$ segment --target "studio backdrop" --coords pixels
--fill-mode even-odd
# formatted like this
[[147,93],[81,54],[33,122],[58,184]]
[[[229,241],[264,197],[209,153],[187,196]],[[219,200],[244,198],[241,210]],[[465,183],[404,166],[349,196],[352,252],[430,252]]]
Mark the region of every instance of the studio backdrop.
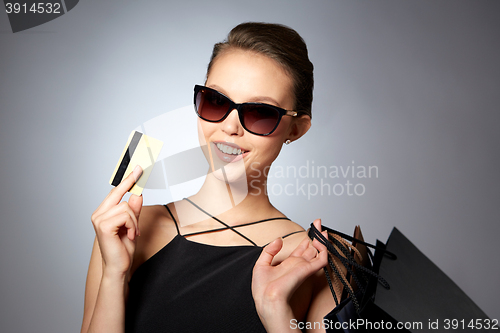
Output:
[[[146,130],[153,119],[169,119],[165,124],[166,147],[194,148],[188,136],[197,121],[192,106],[193,85],[203,84],[213,44],[223,40],[232,27],[247,20],[286,24],[299,32],[306,41],[315,70],[312,128],[304,137],[285,147],[269,172],[268,192],[272,203],[294,221],[305,227],[318,217],[328,226],[349,234],[359,224],[367,241],[386,240],[394,225],[465,291],[492,318],[499,318],[500,262],[497,255],[500,230],[500,93],[500,2],[491,0],[394,1],[390,0],[360,1],[164,1],[147,0],[103,1],[60,1],[62,14],[30,27],[14,22],[16,7],[21,13],[26,7],[5,3],[0,17],[0,182],[2,191],[0,205],[0,331],[5,332],[75,332],[80,330],[86,274],[94,235],[90,216],[110,190],[109,180],[132,129]],[[183,191],[150,184],[144,192],[145,204],[167,203]],[[196,175],[179,183],[196,184]],[[169,168],[166,154],[160,167]],[[186,117],[172,117],[174,111]]]

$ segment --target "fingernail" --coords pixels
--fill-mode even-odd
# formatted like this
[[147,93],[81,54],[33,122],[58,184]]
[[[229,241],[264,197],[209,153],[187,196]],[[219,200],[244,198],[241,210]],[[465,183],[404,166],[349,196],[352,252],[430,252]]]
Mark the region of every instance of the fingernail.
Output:
[[141,167],[142,166],[138,165],[134,168],[133,172],[133,176],[136,182],[137,182],[142,175],[143,172]]

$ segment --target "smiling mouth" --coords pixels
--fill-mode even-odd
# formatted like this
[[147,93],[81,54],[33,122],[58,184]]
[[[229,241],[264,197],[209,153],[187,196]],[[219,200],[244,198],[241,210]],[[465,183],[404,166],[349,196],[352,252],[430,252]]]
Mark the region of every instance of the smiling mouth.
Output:
[[218,150],[226,154],[236,156],[241,155],[247,152],[247,151],[221,143],[216,143],[216,148],[217,146]]

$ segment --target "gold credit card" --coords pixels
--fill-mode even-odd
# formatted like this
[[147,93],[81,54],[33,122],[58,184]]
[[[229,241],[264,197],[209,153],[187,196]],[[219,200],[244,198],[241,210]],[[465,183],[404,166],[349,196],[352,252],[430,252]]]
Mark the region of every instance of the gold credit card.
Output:
[[133,130],[129,137],[126,145],[111,177],[110,182],[111,185],[116,186],[133,171],[138,164],[142,167],[143,173],[139,180],[137,182],[129,191],[130,193],[140,196],[150,175],[156,161],[163,145],[162,141],[153,138]]

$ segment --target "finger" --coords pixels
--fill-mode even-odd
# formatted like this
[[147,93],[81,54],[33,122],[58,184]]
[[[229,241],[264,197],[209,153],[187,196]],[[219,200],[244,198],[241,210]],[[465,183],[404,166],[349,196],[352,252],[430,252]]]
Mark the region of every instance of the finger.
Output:
[[131,209],[136,217],[138,218],[141,210],[142,209],[143,199],[142,195],[138,196],[134,194],[132,194],[129,199],[128,202],[128,204]]
[[105,200],[106,204],[103,205],[104,208],[114,205],[118,204],[126,193],[131,189],[134,184],[138,181],[141,176],[143,171],[141,166],[137,165],[134,169],[132,173],[129,174],[126,178],[122,180],[120,184],[113,189],[111,191],[108,196]]
[[139,196],[132,194],[129,199],[128,204],[131,210],[134,214],[136,218],[136,229],[137,235],[140,235],[139,222],[139,217],[141,209],[142,209],[143,199],[142,195],[140,196]]
[[124,195],[142,175],[142,169],[138,164],[133,171],[124,179],[123,179],[119,185],[111,189],[111,190],[104,199],[98,207],[93,213],[91,218],[93,222],[99,215],[108,210],[112,206],[117,204],[120,202]]
[[317,230],[318,229],[321,233],[322,229],[321,224],[321,219],[315,219],[313,223]]
[[312,260],[314,258],[318,255],[318,251],[317,250],[315,247],[314,248],[310,242],[309,245],[305,251],[303,252],[302,257],[308,261]]
[[108,219],[102,222],[97,229],[101,232],[97,232],[99,236],[115,236],[120,234],[120,229],[124,227],[127,231],[127,236],[132,242],[135,238],[135,224],[132,218],[128,212],[123,212],[122,214],[115,215]]
[[283,245],[283,240],[280,238],[278,238],[272,242],[265,247],[264,248],[259,257],[255,265],[256,266],[261,265],[270,266],[273,260],[273,259],[276,255],[281,249]]
[[[312,245],[318,250],[316,251],[322,252],[320,251],[326,250],[326,246],[316,239],[316,238],[312,241]],[[325,231],[321,233],[323,234],[323,236],[327,239],[328,239],[328,235],[326,231]]]
[[313,270],[316,271],[324,267],[328,264],[328,251],[324,250],[324,251],[319,252],[316,257],[311,260],[310,263]]
[[129,214],[135,225],[137,225],[137,218],[134,212],[131,208],[128,203],[124,201],[117,205],[112,207],[108,210],[99,216],[96,222],[96,224],[102,223],[102,221],[105,221],[112,218],[112,217],[125,213]]
[[108,224],[110,221],[114,221],[119,224],[115,227],[119,228],[124,225],[119,223],[121,223],[119,219],[115,219],[116,216],[124,216],[121,214],[127,214],[129,219],[130,218],[134,225],[133,231],[138,234],[138,220],[132,210],[129,206],[127,202],[121,202],[119,205],[111,207],[111,209],[107,211],[100,216],[98,218],[94,223],[94,228],[99,228],[100,224],[104,223]]
[[[322,229],[321,223],[321,219],[316,219],[313,223],[315,227],[319,230],[326,239],[328,239],[328,235],[326,229],[325,231],[321,231]],[[324,249],[326,249],[325,245],[321,244],[315,237],[312,243],[315,248],[319,251],[321,251]]]
[[131,241],[134,241],[137,234],[136,223],[135,223],[129,213],[128,216],[124,217],[126,218],[125,223],[123,226],[124,228],[125,226],[127,238]]

